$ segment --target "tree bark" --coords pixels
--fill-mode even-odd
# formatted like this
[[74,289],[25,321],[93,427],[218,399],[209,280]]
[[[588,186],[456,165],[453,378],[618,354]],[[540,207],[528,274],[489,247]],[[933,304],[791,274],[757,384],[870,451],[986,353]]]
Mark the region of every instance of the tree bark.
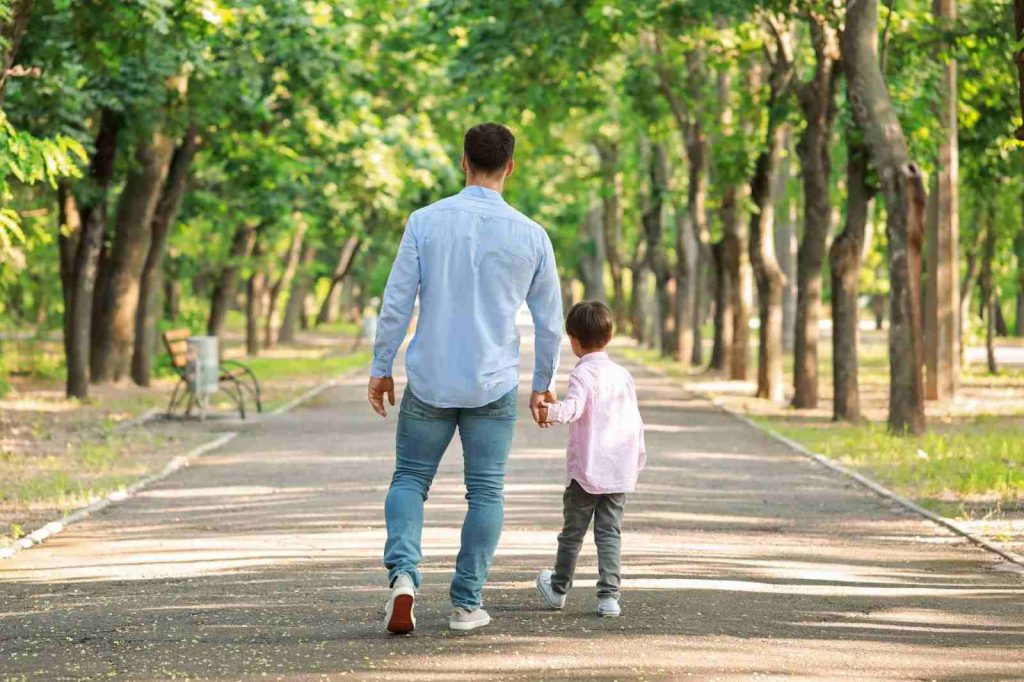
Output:
[[339,253],[339,258],[332,275],[329,289],[322,303],[316,318],[316,325],[331,322],[337,312],[341,291],[339,286],[348,275],[363,242],[363,235],[358,233],[349,236]]
[[269,290],[266,314],[264,324],[264,348],[273,348],[278,340],[276,335],[279,325],[278,314],[280,298],[284,291],[289,290],[300,262],[305,234],[308,228],[308,223],[301,217],[293,229],[289,248],[284,260],[284,267],[279,277],[274,281]]
[[877,170],[886,204],[890,278],[890,322],[889,337],[890,385],[888,426],[891,432],[919,434],[925,430],[923,399],[923,354],[920,285],[920,251],[923,234],[923,210],[926,197],[919,168],[911,162],[900,122],[893,108],[877,58],[877,0],[847,0],[846,26],[842,38],[844,64],[849,84],[849,98],[856,120],[864,131],[866,141]]
[[729,275],[726,254],[726,244],[723,238],[712,245],[712,256],[715,300],[714,305],[714,333],[712,353],[709,365],[710,369],[728,373],[730,352],[733,344],[733,321],[731,281]]
[[207,325],[207,335],[221,338],[227,313],[235,296],[239,273],[242,265],[252,254],[257,234],[262,227],[243,223],[237,226],[233,235],[228,257],[218,276],[213,289]]
[[139,141],[135,157],[136,164],[129,173],[120,197],[115,224],[115,232],[110,252],[109,279],[103,290],[97,291],[98,316],[94,317],[94,324],[99,323],[96,335],[97,344],[91,349],[92,382],[118,381],[126,375],[130,368],[141,275],[150,244],[152,219],[168,169],[174,144],[165,134],[156,133]]
[[[943,66],[939,84],[939,144],[934,193],[928,222],[927,289],[925,312],[926,398],[936,400],[952,398],[957,393],[959,372],[959,324],[958,315],[959,231],[957,112],[957,65],[954,55],[936,54]],[[956,0],[933,0],[933,11],[938,25],[945,30],[952,29],[956,15]]]
[[829,252],[831,277],[833,372],[834,396],[833,421],[858,421],[861,416],[859,397],[859,320],[858,309],[859,287],[858,277],[863,253],[870,202],[873,190],[867,183],[868,163],[868,151],[859,139],[859,131],[847,130],[847,184],[846,221],[843,232],[834,240]]
[[153,354],[156,347],[156,321],[159,308],[159,295],[163,287],[163,263],[170,233],[176,219],[181,201],[185,194],[192,163],[199,146],[198,127],[193,123],[189,127],[182,140],[174,150],[164,186],[152,217],[150,228],[151,236],[147,256],[141,273],[138,304],[135,322],[134,351],[132,358],[131,372],[134,382],[141,386],[149,386]]
[[756,396],[780,403],[784,398],[782,351],[782,294],[785,278],[777,262],[774,247],[774,194],[778,161],[788,130],[781,104],[792,77],[792,55],[786,32],[771,24],[776,45],[774,51],[769,53],[772,68],[767,105],[769,115],[764,148],[758,156],[751,184],[751,196],[755,209],[750,221],[750,258],[757,286],[760,319],[757,388]]
[[317,251],[317,246],[307,240],[303,245],[300,268],[293,280],[278,336],[278,341],[282,343],[294,343],[296,328],[303,314],[303,310],[312,284],[312,269],[315,263]]
[[[1018,96],[1022,117],[1024,117],[1024,46],[1014,54],[1014,59],[1018,72]],[[1024,41],[1024,0],[1014,0],[1014,34],[1017,42]],[[1024,141],[1024,124],[1015,130],[1015,135],[1018,140]]]
[[694,335],[692,326],[694,317],[693,309],[696,303],[697,292],[693,280],[697,266],[696,239],[692,225],[691,214],[676,206],[674,213],[676,228],[675,248],[676,252],[675,269],[675,308],[674,317],[675,321],[674,334],[675,357],[684,369],[692,365]]
[[265,246],[258,232],[252,255],[256,266],[247,281],[246,294],[246,334],[245,338],[247,355],[252,356],[258,355],[260,349],[259,338],[259,323],[264,311],[264,302],[266,294],[266,264],[261,262],[265,252]]
[[[783,351],[788,352],[794,351],[797,301],[797,256],[798,248],[797,225],[798,215],[796,198],[788,194],[791,165],[788,152],[780,159],[776,191],[777,203],[775,207],[775,247],[777,259],[786,281],[783,291]],[[790,146],[787,140],[783,148],[788,150]]]
[[61,253],[62,281],[65,287],[65,345],[67,370],[66,393],[69,398],[88,398],[92,313],[97,276],[98,261],[107,220],[107,194],[114,175],[114,164],[122,121],[117,113],[105,109],[100,114],[99,128],[87,178],[79,198],[69,192],[66,185],[61,203],[63,225],[59,239]]
[[[798,99],[806,121],[806,126],[797,147],[797,152],[800,157],[804,199],[804,234],[799,246],[797,269],[797,304],[794,346],[794,388],[793,407],[800,409],[816,408],[818,404],[818,346],[822,289],[822,270],[831,223],[832,209],[830,199],[832,130],[837,111],[835,94],[837,81],[838,39],[834,29],[827,24],[825,18],[811,13],[808,20],[815,57],[815,68],[812,78],[797,88]],[[863,225],[861,225],[858,246],[863,239]]]
[[13,0],[10,4],[10,17],[0,28],[0,35],[3,39],[4,46],[0,54],[0,107],[3,104],[6,92],[6,88],[12,67],[29,22],[33,7],[34,0]]
[[600,140],[596,145],[600,158],[600,172],[602,179],[602,216],[604,237],[605,255],[608,262],[613,290],[613,311],[618,332],[625,332],[627,324],[628,310],[623,280],[624,274],[623,258],[621,253],[622,231],[622,210],[621,206],[622,188],[622,179],[619,167],[619,152],[616,144]]
[[643,198],[642,222],[646,243],[647,266],[655,276],[656,284],[654,316],[656,337],[655,342],[663,356],[673,356],[672,339],[668,327],[668,313],[671,303],[668,287],[671,274],[666,253],[662,242],[663,210],[664,198],[667,187],[667,163],[664,148],[660,143],[654,142],[650,146],[649,172],[650,188]]
[[1017,269],[1018,289],[1016,297],[1016,303],[1014,335],[1018,337],[1024,337],[1024,232],[1019,232],[1015,238],[1014,243],[1014,248],[1017,260]]
[[985,339],[987,366],[990,374],[997,374],[999,370],[995,352],[995,338],[997,334],[997,294],[993,274],[993,263],[995,256],[997,237],[997,229],[991,215],[986,220],[981,272],[981,290],[986,329]]
[[584,298],[592,300],[607,301],[604,284],[603,271],[605,256],[602,211],[602,204],[595,198],[586,212],[579,229],[579,249],[577,253],[579,274],[584,287]]

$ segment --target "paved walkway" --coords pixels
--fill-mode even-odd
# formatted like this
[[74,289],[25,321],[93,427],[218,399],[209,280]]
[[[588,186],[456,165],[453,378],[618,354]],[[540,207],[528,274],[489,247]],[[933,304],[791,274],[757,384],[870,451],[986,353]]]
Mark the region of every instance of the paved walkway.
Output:
[[0,679],[62,679],[84,677],[244,679],[260,676],[289,680],[330,678],[432,680],[591,678],[606,679],[744,679],[756,674],[771,676],[977,680],[1024,676],[1024,576],[1006,570],[993,557],[838,477],[650,373],[636,369],[651,458],[638,492],[629,499],[625,522],[623,618],[602,620],[594,615],[595,556],[589,543],[581,560],[581,578],[564,613],[540,611],[533,587],[535,572],[551,564],[559,522],[565,430],[533,427],[524,396],[508,481],[506,527],[484,599],[495,621],[482,631],[457,636],[447,631],[447,594],[464,506],[457,439],[447,456],[427,506],[425,581],[417,609],[419,628],[412,637],[385,636],[378,622],[386,578],[378,563],[384,539],[382,504],[391,472],[394,417],[381,421],[366,407],[363,377],[351,380],[286,416],[267,419],[222,449],[168,480],[0,566]]

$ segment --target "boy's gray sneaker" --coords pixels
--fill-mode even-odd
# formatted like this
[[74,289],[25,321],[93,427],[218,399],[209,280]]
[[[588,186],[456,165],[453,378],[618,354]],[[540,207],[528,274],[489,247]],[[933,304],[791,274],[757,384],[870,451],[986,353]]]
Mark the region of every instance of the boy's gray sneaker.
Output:
[[488,625],[491,620],[489,614],[482,608],[478,608],[471,610],[461,607],[455,607],[451,613],[449,624],[450,629],[458,631],[467,631]]
[[554,591],[551,582],[554,571],[550,569],[545,569],[540,572],[536,580],[536,586],[542,598],[544,605],[548,608],[558,610],[563,609],[566,599],[566,594],[559,594]]
[[397,575],[392,585],[390,596],[385,608],[385,622],[388,631],[397,634],[405,634],[413,631],[415,627],[414,605],[415,597],[415,586],[411,577],[405,573]]
[[604,597],[599,599],[599,603],[597,611],[598,615],[602,617],[618,617],[621,613],[621,608],[616,598],[612,597]]

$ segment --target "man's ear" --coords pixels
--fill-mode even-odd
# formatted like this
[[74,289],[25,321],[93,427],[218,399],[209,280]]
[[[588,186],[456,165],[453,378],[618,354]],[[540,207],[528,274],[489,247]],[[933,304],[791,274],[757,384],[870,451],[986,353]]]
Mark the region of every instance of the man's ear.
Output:
[[514,171],[515,165],[514,159],[510,159],[506,167],[505,176],[506,178],[512,175]]
[[467,159],[464,153],[461,158],[461,168],[467,175],[470,171]]

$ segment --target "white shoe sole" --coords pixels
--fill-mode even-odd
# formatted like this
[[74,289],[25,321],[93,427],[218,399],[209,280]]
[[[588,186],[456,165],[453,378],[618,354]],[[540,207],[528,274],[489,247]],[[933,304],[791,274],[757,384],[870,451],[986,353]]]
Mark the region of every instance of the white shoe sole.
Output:
[[460,621],[450,621],[449,626],[451,630],[460,631],[467,631],[486,626],[490,624],[491,620],[490,616],[488,614],[485,620],[470,621],[466,622]]
[[539,575],[537,576],[536,583],[536,587],[544,602],[550,609],[557,610],[562,610],[564,607],[564,601],[561,605],[551,600],[551,599],[543,587],[543,584]]
[[601,617],[607,617],[616,618],[620,616],[622,612],[612,612],[598,611],[597,614]]

